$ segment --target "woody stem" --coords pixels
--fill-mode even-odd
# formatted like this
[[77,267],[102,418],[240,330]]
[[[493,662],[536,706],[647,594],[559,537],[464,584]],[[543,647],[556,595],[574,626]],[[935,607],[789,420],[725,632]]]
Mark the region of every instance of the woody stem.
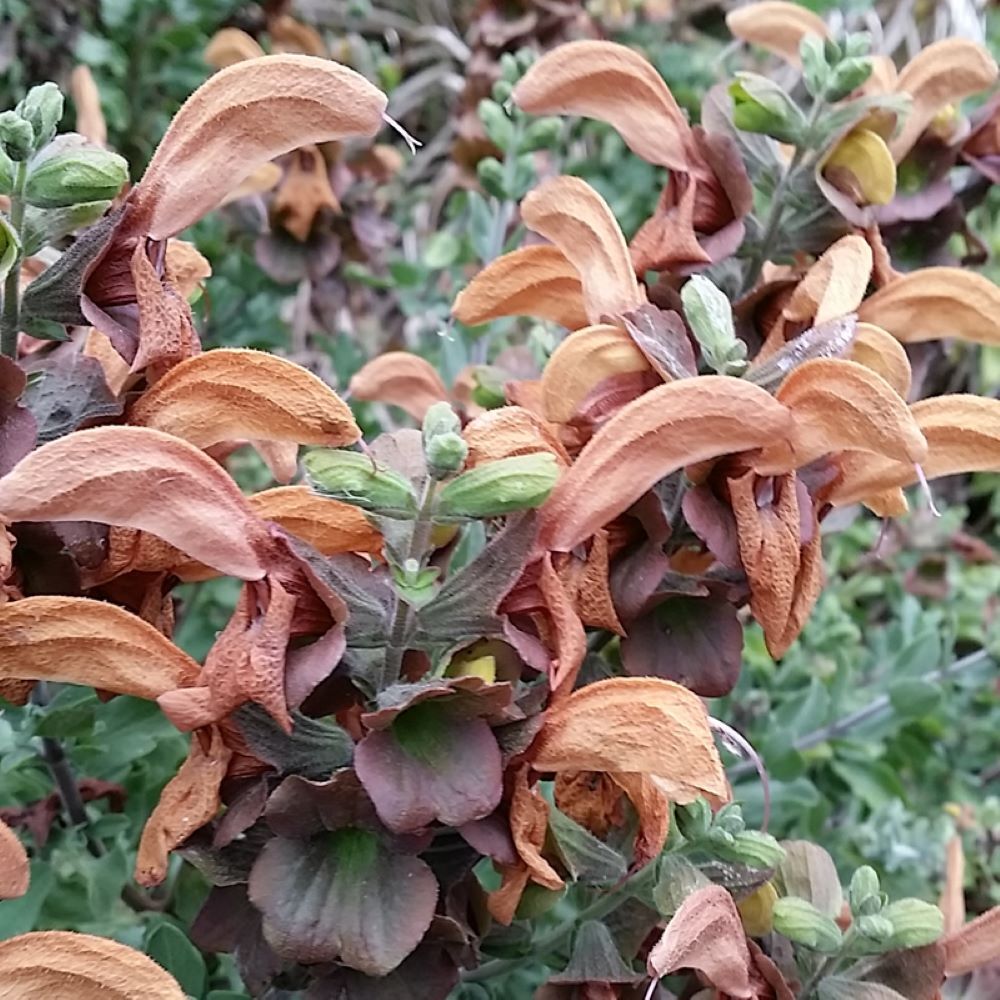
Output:
[[[5,279],[2,316],[0,316],[0,354],[13,359],[17,356],[17,343],[20,324],[20,275],[23,253],[19,247],[17,254]],[[13,189],[10,195],[10,225],[20,241],[24,221],[25,207],[23,195],[27,171],[26,162],[18,162],[16,171]]]

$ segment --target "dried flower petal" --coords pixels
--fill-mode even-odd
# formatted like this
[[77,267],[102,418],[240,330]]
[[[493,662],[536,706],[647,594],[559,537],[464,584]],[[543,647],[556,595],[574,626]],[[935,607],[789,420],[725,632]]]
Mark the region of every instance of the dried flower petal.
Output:
[[902,398],[906,399],[910,390],[912,378],[911,366],[905,351],[898,340],[882,328],[869,323],[857,323],[855,337],[848,354],[847,358],[874,371],[893,387]]
[[707,712],[699,697],[679,684],[656,678],[612,678],[578,688],[547,714],[544,726],[529,752],[535,770],[543,772],[577,771],[634,772],[654,775],[660,788],[677,802],[688,802],[702,794],[719,801],[728,798],[728,787],[709,726]]
[[25,847],[17,836],[4,821],[0,819],[0,900],[17,898],[24,895],[29,888],[30,867]]
[[651,163],[680,171],[689,170],[690,128],[668,87],[651,63],[635,50],[612,42],[585,40],[560,45],[539,58],[512,91],[514,101],[523,111],[538,115],[561,114],[584,116],[606,122],[616,129],[634,153]]
[[174,367],[142,395],[129,411],[129,422],[163,431],[205,450],[224,441],[249,439],[291,443],[292,447],[292,471],[296,444],[339,446],[354,443],[361,435],[348,406],[323,381],[304,368],[288,360],[264,352],[238,349],[217,349],[193,357]]
[[861,236],[848,235],[833,243],[809,270],[796,288],[782,312],[785,318],[793,322],[811,321],[814,326],[856,311],[865,295],[871,276],[873,258],[870,246]]
[[354,398],[398,406],[418,421],[422,420],[427,409],[436,402],[448,400],[449,394],[436,370],[424,358],[402,351],[396,351],[383,354],[364,365],[352,378],[349,384],[349,393]]
[[105,146],[107,141],[107,128],[101,105],[100,95],[89,66],[85,64],[79,64],[73,70],[70,80],[70,89],[76,113],[76,131],[92,143],[99,146]]
[[988,910],[956,932],[952,932],[942,939],[946,958],[945,971],[948,976],[959,976],[1000,960],[1000,906]]
[[0,943],[0,981],[3,985],[4,1000],[37,1000],[41,997],[62,998],[71,996],[76,1000],[185,1000],[186,995],[175,980],[149,957],[113,940],[69,931],[46,931],[23,934]]
[[766,391],[743,380],[721,376],[704,376],[661,385],[620,409],[585,446],[573,466],[563,475],[541,512],[540,546],[567,552],[625,510],[653,484],[679,468],[722,455],[762,447],[779,440],[787,440],[791,432],[792,414]]
[[0,678],[42,679],[88,686],[153,700],[163,693],[195,682],[200,670],[197,664],[151,625],[127,611],[111,604],[80,597],[34,596],[0,606]]
[[130,223],[159,241],[177,233],[216,207],[223,197],[263,163],[305,144],[336,140],[355,135],[374,135],[382,126],[387,96],[354,71],[329,60],[297,55],[273,55],[240,62],[216,73],[187,100],[170,125],[131,199],[133,214]]
[[627,245],[616,220],[605,200],[589,185],[578,177],[560,176],[546,181],[534,189],[521,203],[522,219],[527,227],[550,240],[563,253],[580,275],[588,317],[592,323],[640,307],[646,299],[637,283]]
[[909,272],[875,292],[858,309],[859,319],[883,328],[905,344],[950,337],[954,337],[980,344],[1000,344],[1000,288],[981,274],[955,267],[929,267]]
[[202,826],[214,818],[220,807],[220,785],[226,773],[233,752],[224,744],[219,729],[212,727],[205,747],[200,737],[193,737],[187,758],[177,773],[164,787],[157,804],[144,826],[138,849],[135,878],[142,886],[158,885],[166,876],[170,852]]
[[763,2],[750,3],[726,14],[726,24],[731,34],[735,37],[760,47],[781,57],[796,68],[801,65],[799,49],[802,38],[809,34],[824,38],[830,37],[828,30],[822,19],[815,13],[797,4],[778,0],[763,0]]
[[273,218],[300,242],[305,243],[308,239],[318,216],[325,211],[338,215],[342,209],[331,185],[327,165],[318,147],[310,144],[295,151],[282,181],[275,194],[272,208]]
[[241,29],[230,27],[221,29],[212,36],[204,53],[204,61],[214,69],[219,70],[243,61],[262,57],[266,54],[257,41]]
[[284,486],[263,491],[247,497],[250,507],[262,519],[275,522],[290,534],[306,542],[325,556],[345,552],[379,553],[382,547],[382,536],[356,506],[320,496],[305,486]]
[[629,335],[617,326],[602,324],[580,330],[560,343],[547,362],[542,375],[543,400],[547,417],[556,423],[566,423],[571,420],[580,404],[597,385],[605,379],[620,374],[653,371],[648,360]]
[[136,427],[104,427],[74,432],[33,451],[0,480],[0,515],[8,522],[86,520],[149,531],[199,561],[226,574],[249,580],[261,579],[266,571],[258,552],[267,539],[267,531],[226,471],[191,444],[156,430]]
[[559,248],[548,244],[526,246],[503,255],[486,265],[455,298],[452,313],[459,322],[472,326],[482,324],[502,317],[525,315],[554,322],[574,331],[586,326],[588,321],[583,301],[583,290],[579,273]]
[[896,162],[900,161],[910,150],[937,113],[946,105],[955,104],[990,87],[997,78],[997,65],[987,50],[977,43],[961,38],[950,38],[933,43],[922,50],[902,68],[896,82],[896,92],[911,95],[912,106],[899,133],[891,139],[889,145]]
[[561,467],[569,467],[570,459],[556,433],[556,429],[527,409],[517,406],[506,406],[485,412],[470,422],[462,432],[469,449],[466,466],[470,469],[486,463],[498,461],[506,458],[546,451],[552,453]]

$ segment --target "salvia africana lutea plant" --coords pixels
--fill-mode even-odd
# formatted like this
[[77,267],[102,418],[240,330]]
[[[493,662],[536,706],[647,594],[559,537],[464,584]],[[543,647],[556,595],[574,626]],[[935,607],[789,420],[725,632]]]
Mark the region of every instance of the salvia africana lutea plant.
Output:
[[[404,401],[419,425],[365,442],[348,406],[319,378],[280,357],[229,348],[202,352],[188,302],[208,268],[193,248],[174,238],[262,165],[288,150],[380,130],[387,98],[354,72],[326,60],[290,54],[246,59],[218,72],[180,110],[141,180],[124,196],[121,160],[73,135],[53,137],[62,98],[47,85],[0,118],[0,181],[10,203],[3,225],[2,603],[0,614],[0,693],[22,704],[41,681],[151,699],[190,740],[190,753],[147,820],[134,876],[146,888],[161,882],[176,851],[213,885],[192,934],[205,951],[231,950],[252,996],[342,998],[521,995],[513,977],[525,965],[548,969],[537,997],[799,1000],[935,1000],[943,981],[1000,958],[1000,909],[971,921],[916,899],[887,900],[871,867],[858,868],[845,888],[823,847],[748,829],[731,795],[714,738],[739,738],[711,719],[704,700],[731,691],[740,668],[741,609],[748,605],[776,659],[795,641],[823,586],[820,522],[833,507],[860,502],[884,517],[907,509],[906,487],[959,471],[1000,468],[1000,401],[963,395],[918,399],[907,348],[940,337],[1000,342],[1000,293],[977,273],[944,265],[898,273],[889,249],[903,199],[944,198],[957,163],[990,178],[999,154],[991,105],[970,125],[955,103],[993,86],[998,69],[981,48],[963,40],[934,44],[897,72],[859,36],[832,39],[821,19],[785,3],[759,3],[730,16],[734,35],[774,51],[803,71],[793,93],[749,72],[707,96],[700,126],[691,128],[655,69],[636,51],[599,40],[558,46],[498,95],[512,116],[579,115],[606,121],[666,178],[656,212],[627,243],[607,203],[581,179],[556,175],[539,184],[520,204],[521,222],[537,236],[477,273],[455,301],[455,319],[471,326],[512,314],[542,317],[566,331],[537,378],[495,380],[457,408],[427,362],[402,354],[375,359],[351,384],[355,397]],[[62,995],[180,1000],[182,989],[150,959],[105,938],[47,930],[0,943],[0,996]],[[173,586],[222,575],[243,581],[237,608],[201,665],[172,644]],[[250,442],[282,485],[245,497],[225,469],[232,442]],[[29,863],[19,838],[0,829],[0,893],[24,893]],[[39,251],[89,222],[59,257]],[[896,193],[904,167],[917,182]]]

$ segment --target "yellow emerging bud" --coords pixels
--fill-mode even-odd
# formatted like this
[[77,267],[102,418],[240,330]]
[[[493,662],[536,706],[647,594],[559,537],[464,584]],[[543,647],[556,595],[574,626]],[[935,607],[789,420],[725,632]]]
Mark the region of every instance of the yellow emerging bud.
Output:
[[446,670],[446,677],[474,676],[482,678],[486,682],[492,684],[496,679],[496,661],[493,655],[485,655],[469,659],[465,659],[459,656],[452,659]]
[[766,882],[750,895],[737,902],[737,906],[746,934],[752,937],[759,937],[771,932],[773,925],[773,909],[778,896],[774,885],[770,882]]
[[896,188],[896,167],[891,152],[882,137],[875,132],[864,128],[857,128],[848,134],[833,150],[824,163],[823,172],[827,180],[840,190],[849,195],[859,204],[888,204],[894,196]]

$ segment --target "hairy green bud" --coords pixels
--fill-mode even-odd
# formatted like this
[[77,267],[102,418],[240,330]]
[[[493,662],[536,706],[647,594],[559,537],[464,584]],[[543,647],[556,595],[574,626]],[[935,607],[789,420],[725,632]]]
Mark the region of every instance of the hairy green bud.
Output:
[[53,138],[64,110],[64,98],[58,86],[52,82],[47,82],[32,88],[18,105],[15,110],[23,119],[31,124],[34,134],[35,149],[40,149]]
[[707,836],[712,824],[712,814],[710,806],[704,798],[697,798],[691,802],[676,808],[675,817],[678,829],[685,838],[691,841],[697,841]]
[[831,101],[839,101],[847,96],[867,81],[873,70],[873,64],[870,58],[856,57],[843,60],[833,71],[825,92],[825,97]]
[[550,148],[556,145],[562,133],[563,126],[560,119],[553,117],[544,117],[534,121],[525,129],[523,141],[519,145],[520,152],[532,152]]
[[477,164],[477,175],[481,185],[487,193],[502,200],[507,198],[503,165],[495,157],[486,157]]
[[857,917],[867,915],[877,914],[882,909],[883,901],[879,879],[874,869],[869,866],[862,866],[855,871],[852,877],[848,891],[848,900],[852,914]]
[[16,162],[27,160],[33,152],[35,139],[33,126],[14,111],[6,111],[0,114],[0,143],[10,159]]
[[739,73],[737,80],[730,84],[729,92],[733,100],[733,121],[735,126],[744,131],[768,135],[780,141],[795,144],[801,143],[806,129],[806,120],[801,110],[781,87],[765,77],[750,73]]
[[547,451],[503,459],[485,464],[463,473],[445,486],[438,496],[436,516],[443,519],[487,518],[537,507],[547,499],[557,480],[559,470],[554,456]]
[[736,337],[731,305],[726,295],[705,276],[695,275],[687,281],[681,291],[681,296],[686,318],[700,346],[704,360],[718,374],[740,376],[747,368],[747,345]]
[[24,194],[28,203],[40,208],[61,208],[80,203],[113,199],[129,177],[127,163],[122,157],[89,143],[77,134],[67,134],[56,139],[41,151],[30,163]]
[[461,431],[461,421],[451,404],[445,401],[440,401],[431,405],[426,412],[422,424],[422,438],[425,449],[432,439],[440,434],[457,433]]
[[724,845],[716,843],[714,833],[710,838],[718,855],[725,860],[744,864],[755,869],[774,869],[785,857],[785,851],[774,837],[758,831],[745,830],[731,835],[733,843]]
[[492,100],[484,99],[478,104],[478,113],[488,137],[495,145],[505,152],[510,151],[514,137],[514,124],[501,105]]
[[934,943],[944,932],[944,919],[942,913],[938,907],[914,898],[907,898],[887,905],[880,914],[892,923],[893,932],[888,946],[892,948],[915,948]]
[[480,365],[473,372],[475,383],[472,393],[473,402],[486,409],[493,409],[506,405],[507,401],[504,386],[506,379],[505,373],[494,367],[486,365]]
[[0,144],[0,194],[10,194],[13,190],[15,182],[16,172],[16,166]]
[[894,933],[894,928],[892,922],[881,914],[869,914],[858,917],[854,925],[861,944],[865,950],[871,950],[876,952],[889,949]]
[[325,449],[312,451],[306,456],[304,463],[310,483],[315,491],[324,495],[388,517],[405,520],[414,519],[418,506],[417,499],[410,481],[393,470],[376,467],[373,459],[361,453],[341,450]]
[[435,436],[427,445],[425,449],[425,456],[429,471],[435,479],[444,479],[459,472],[464,465],[468,454],[468,445],[459,433],[446,433]]
[[824,953],[833,953],[839,950],[843,941],[841,930],[832,918],[824,914],[806,900],[796,897],[784,897],[775,902],[773,912],[773,922],[775,930],[794,942]]

